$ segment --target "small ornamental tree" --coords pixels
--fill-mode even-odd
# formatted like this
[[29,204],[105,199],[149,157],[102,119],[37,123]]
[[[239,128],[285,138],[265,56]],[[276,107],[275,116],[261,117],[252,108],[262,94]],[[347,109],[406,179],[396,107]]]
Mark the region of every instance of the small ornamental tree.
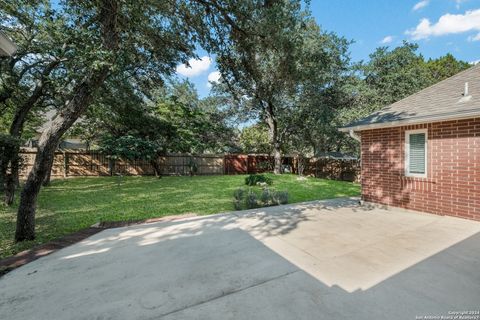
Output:
[[154,142],[129,135],[118,137],[107,136],[102,139],[100,145],[100,152],[106,154],[109,159],[109,166],[110,174],[113,174],[115,160],[121,159],[128,160],[147,160],[151,161],[155,159],[157,155],[158,145]]

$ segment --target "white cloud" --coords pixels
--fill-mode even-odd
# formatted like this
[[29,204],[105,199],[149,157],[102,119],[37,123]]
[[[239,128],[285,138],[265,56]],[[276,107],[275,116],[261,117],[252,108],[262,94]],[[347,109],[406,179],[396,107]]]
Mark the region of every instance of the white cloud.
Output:
[[210,87],[211,87],[213,83],[218,83],[221,76],[220,72],[218,71],[213,71],[215,72],[211,72],[208,76],[208,81],[207,86]]
[[388,44],[392,42],[394,38],[394,37],[390,35],[385,37],[379,42],[383,44]]
[[477,34],[472,36],[470,36],[468,37],[468,41],[472,42],[476,41],[480,41],[480,33]]
[[457,10],[458,9],[459,9],[461,4],[467,0],[455,0]]
[[477,10],[466,11],[465,14],[446,14],[440,17],[438,21],[433,24],[426,18],[422,19],[415,29],[406,30],[406,34],[411,36],[415,40],[426,39],[432,36],[440,36],[450,34],[456,34],[471,31],[480,31],[480,9],[475,9]]
[[415,4],[413,8],[412,9],[412,10],[416,11],[421,9],[427,6],[428,6],[429,2],[429,0],[423,0]]
[[479,63],[480,63],[480,60],[477,60],[469,62],[471,65],[475,65]]
[[211,64],[211,58],[207,56],[204,56],[199,59],[193,59],[193,58],[188,61],[188,65],[184,64],[177,66],[176,71],[180,74],[187,77],[193,77],[198,75],[208,70]]

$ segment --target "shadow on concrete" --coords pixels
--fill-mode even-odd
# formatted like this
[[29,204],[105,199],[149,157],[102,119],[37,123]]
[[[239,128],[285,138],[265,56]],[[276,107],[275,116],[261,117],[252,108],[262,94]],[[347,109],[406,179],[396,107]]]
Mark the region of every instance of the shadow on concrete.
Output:
[[[448,315],[448,311],[479,310],[480,292],[480,232],[461,241],[455,242],[433,255],[426,251],[423,259],[365,289],[346,290],[340,285],[343,279],[327,284],[323,272],[330,272],[321,264],[329,262],[312,255],[306,263],[303,259],[310,254],[302,249],[310,230],[305,225],[315,227],[332,218],[335,211],[347,225],[348,219],[362,214],[362,209],[347,201],[334,204],[324,203],[320,213],[318,203],[284,207],[281,211],[270,208],[232,214],[227,214],[106,230],[83,241],[11,272],[0,280],[0,313],[4,319],[105,319],[368,319],[413,319],[417,316]],[[354,279],[361,274],[355,271],[362,261],[349,260],[351,273],[340,275]],[[386,272],[380,268],[393,267],[387,264],[371,270],[372,274]],[[415,215],[411,219],[425,224],[428,219]],[[284,250],[289,246],[296,246],[296,251]],[[305,266],[317,268],[311,273]],[[303,229],[307,233],[307,237],[302,237]],[[282,242],[286,245],[277,251]],[[385,212],[381,216],[388,220]],[[315,247],[322,248],[322,242]]]

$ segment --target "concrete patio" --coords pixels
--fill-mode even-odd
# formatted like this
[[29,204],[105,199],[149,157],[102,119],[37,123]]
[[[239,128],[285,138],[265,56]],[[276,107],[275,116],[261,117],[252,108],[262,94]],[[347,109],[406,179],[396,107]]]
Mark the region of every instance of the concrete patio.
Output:
[[28,264],[0,278],[0,319],[348,319],[413,319],[417,316],[445,316],[454,311],[480,310],[480,223],[456,218],[358,206],[356,199],[337,199],[156,223],[106,230],[79,243]]

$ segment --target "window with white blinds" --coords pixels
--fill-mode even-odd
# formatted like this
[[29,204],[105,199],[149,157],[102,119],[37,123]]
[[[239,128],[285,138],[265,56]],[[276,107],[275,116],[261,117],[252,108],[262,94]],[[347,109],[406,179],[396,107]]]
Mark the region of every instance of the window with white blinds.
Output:
[[406,175],[409,176],[426,177],[427,169],[427,129],[422,129],[420,130],[416,130],[406,131],[405,166]]

